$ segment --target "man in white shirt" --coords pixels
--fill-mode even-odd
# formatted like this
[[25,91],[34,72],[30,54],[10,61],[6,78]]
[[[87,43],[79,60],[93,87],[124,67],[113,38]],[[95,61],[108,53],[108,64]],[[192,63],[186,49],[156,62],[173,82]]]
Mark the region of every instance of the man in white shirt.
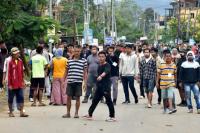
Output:
[[121,57],[120,62],[119,70],[121,77],[121,79],[125,95],[125,101],[122,103],[126,104],[130,103],[129,92],[128,87],[129,87],[135,99],[135,103],[137,104],[138,102],[138,98],[134,85],[134,79],[138,77],[139,73],[139,68],[137,60],[137,56],[136,54],[132,54],[132,45],[126,45],[126,53],[125,55]]

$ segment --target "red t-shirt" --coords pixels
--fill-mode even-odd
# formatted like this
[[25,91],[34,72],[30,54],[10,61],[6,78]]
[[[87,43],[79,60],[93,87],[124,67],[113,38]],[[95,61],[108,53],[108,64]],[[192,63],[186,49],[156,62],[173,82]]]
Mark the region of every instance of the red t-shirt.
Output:
[[17,59],[17,60],[12,59],[9,63],[8,66],[8,85],[9,89],[20,89],[24,88],[24,81],[23,72],[24,74],[23,69],[23,63],[21,59]]

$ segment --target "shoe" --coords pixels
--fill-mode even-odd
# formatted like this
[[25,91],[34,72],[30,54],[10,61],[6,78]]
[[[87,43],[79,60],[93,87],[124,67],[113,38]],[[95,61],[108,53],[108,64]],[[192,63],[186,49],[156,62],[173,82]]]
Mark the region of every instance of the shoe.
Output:
[[152,106],[153,105],[149,104],[148,103],[147,108],[152,108]]
[[200,114],[200,109],[197,109],[197,114]]
[[81,102],[84,103],[88,103],[88,99],[87,98],[83,98],[85,99]]
[[168,114],[172,114],[177,112],[177,110],[175,109],[171,110],[170,110]]
[[125,101],[121,104],[129,104],[130,102],[130,100],[126,101]]
[[193,113],[193,109],[190,109],[189,108],[188,113]]
[[181,103],[177,104],[177,106],[183,107],[187,106],[186,102],[182,101]]
[[106,119],[106,122],[116,122],[117,120],[113,117],[109,117],[111,118]]
[[161,103],[159,100],[157,104],[160,105]]
[[136,105],[138,103],[138,99],[136,99],[135,102]]
[[31,102],[34,102],[33,98],[29,98],[30,103]]
[[144,96],[140,96],[139,99],[144,99]]
[[88,120],[93,120],[92,116],[86,115],[82,117],[85,119]]

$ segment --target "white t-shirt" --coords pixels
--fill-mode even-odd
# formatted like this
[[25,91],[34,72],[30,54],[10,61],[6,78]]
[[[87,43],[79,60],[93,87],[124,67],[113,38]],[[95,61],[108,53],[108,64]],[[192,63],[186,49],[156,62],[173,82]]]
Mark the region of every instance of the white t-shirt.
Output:
[[6,73],[6,78],[5,76],[6,83],[8,79],[8,65],[12,58],[11,56],[10,56],[6,58],[4,62],[4,67],[3,72]]

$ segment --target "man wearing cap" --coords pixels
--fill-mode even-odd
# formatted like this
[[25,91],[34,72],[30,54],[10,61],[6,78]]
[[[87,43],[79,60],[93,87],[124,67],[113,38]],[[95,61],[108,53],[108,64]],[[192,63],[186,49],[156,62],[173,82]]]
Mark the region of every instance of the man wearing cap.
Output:
[[181,83],[182,81],[185,90],[186,100],[188,108],[188,113],[193,113],[193,108],[191,98],[191,91],[193,92],[195,101],[196,101],[197,113],[200,114],[200,95],[199,88],[196,83],[200,81],[200,67],[199,63],[194,60],[195,56],[193,52],[191,51],[190,50],[187,54],[187,61],[183,62],[181,66],[180,73],[179,72],[180,76],[179,76]]
[[24,104],[24,98],[23,89],[25,88],[24,79],[24,70],[23,61],[19,58],[20,54],[19,54],[20,52],[18,48],[15,47],[11,49],[11,52],[12,58],[8,64],[8,97],[8,101],[9,113],[9,117],[15,117],[13,113],[13,100],[16,95],[16,97],[17,103],[19,107],[18,107],[20,111],[20,117],[28,117],[28,115],[23,112]]

